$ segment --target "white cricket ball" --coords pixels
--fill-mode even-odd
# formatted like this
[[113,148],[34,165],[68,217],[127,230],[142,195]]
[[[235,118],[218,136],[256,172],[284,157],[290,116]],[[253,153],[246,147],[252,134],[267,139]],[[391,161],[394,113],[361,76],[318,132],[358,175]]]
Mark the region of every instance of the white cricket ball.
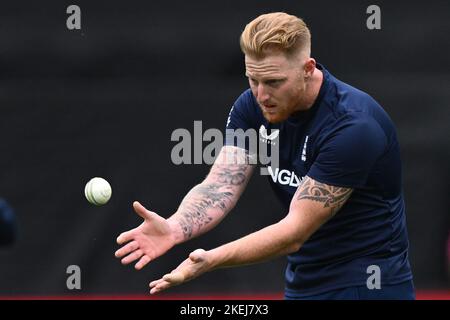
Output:
[[109,183],[105,179],[98,177],[94,177],[86,184],[85,189],[85,197],[90,203],[98,206],[106,204],[110,200],[112,193],[112,189]]

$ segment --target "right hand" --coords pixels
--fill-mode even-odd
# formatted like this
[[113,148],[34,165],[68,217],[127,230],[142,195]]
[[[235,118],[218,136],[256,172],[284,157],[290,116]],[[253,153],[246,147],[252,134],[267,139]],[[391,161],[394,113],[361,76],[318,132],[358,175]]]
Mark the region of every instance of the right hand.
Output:
[[121,259],[122,264],[126,265],[134,261],[139,260],[135,265],[135,269],[140,270],[151,261],[162,255],[175,245],[174,235],[168,221],[157,214],[148,210],[138,202],[134,201],[133,206],[136,213],[144,219],[143,223],[134,229],[124,232],[117,237],[117,243],[123,246],[115,252],[115,256]]

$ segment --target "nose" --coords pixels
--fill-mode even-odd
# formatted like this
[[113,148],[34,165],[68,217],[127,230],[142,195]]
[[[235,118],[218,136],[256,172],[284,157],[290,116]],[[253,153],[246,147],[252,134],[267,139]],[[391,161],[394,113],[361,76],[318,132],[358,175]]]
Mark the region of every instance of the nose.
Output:
[[257,88],[257,97],[258,101],[262,102],[263,104],[266,101],[268,101],[270,97],[267,91],[267,90],[264,85],[260,84],[259,84]]

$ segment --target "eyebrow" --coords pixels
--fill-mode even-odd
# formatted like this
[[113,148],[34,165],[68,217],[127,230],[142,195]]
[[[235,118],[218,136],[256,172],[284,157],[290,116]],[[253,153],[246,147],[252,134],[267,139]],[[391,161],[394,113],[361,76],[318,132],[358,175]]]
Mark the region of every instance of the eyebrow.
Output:
[[[287,79],[287,78],[288,77],[279,75],[280,76],[275,76],[263,77],[261,81],[263,82],[272,81],[279,81]],[[247,72],[246,71],[245,76],[249,78],[251,78],[255,77]]]

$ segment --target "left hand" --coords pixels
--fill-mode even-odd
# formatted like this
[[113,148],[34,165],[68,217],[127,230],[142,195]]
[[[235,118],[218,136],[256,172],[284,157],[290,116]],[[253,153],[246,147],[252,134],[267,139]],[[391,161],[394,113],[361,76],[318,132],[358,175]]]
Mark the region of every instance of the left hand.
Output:
[[208,252],[202,249],[197,249],[191,253],[187,259],[182,262],[179,266],[170,273],[165,275],[160,279],[151,282],[149,285],[151,289],[149,294],[154,294],[167,289],[174,286],[178,285],[191,280],[203,274],[211,269],[211,264],[210,260],[208,256]]

